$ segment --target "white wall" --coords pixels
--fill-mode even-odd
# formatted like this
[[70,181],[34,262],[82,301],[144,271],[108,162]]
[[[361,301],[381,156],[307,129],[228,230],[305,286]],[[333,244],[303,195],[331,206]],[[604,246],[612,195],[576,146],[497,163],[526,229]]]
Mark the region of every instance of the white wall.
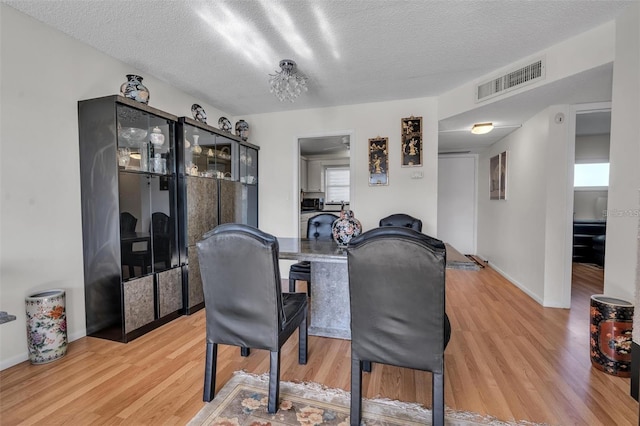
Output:
[[[489,258],[495,267],[513,282],[546,306],[566,307],[570,302],[570,238],[571,196],[573,192],[564,178],[571,179],[572,129],[552,128],[553,118],[550,110],[539,114],[527,123],[530,129],[524,127],[498,143],[481,157],[479,168],[478,254]],[[638,206],[640,140],[637,124],[640,99],[639,63],[640,49],[638,2],[634,4],[614,22],[610,22],[534,55],[544,54],[550,66],[545,81],[515,91],[509,96],[558,79],[614,61],[612,116],[611,147],[611,176],[609,192],[605,285],[605,294],[629,300],[640,286],[640,282],[636,285]],[[561,157],[540,156],[542,150],[531,150],[529,158],[521,157],[541,168],[537,176],[527,167],[523,169],[523,175],[510,180],[510,195],[519,181],[530,191],[530,197],[512,206],[510,202],[491,204],[487,196],[483,199],[482,191],[488,191],[488,158],[508,146],[518,154],[536,145],[535,139],[561,152]],[[441,119],[475,108],[473,101],[473,87],[483,78],[452,90],[438,98]],[[532,226],[536,223],[544,241],[521,228]],[[573,124],[572,111],[564,107],[558,107]],[[543,220],[533,218],[529,210],[535,211]],[[501,229],[506,229],[510,236],[505,238]],[[510,178],[517,172],[513,168],[509,172]],[[522,246],[516,248],[515,241],[521,241]],[[523,235],[533,238],[522,240]],[[560,145],[550,145],[551,140]],[[614,220],[611,213],[618,214]],[[539,182],[546,179],[546,185]],[[503,69],[513,68],[514,64]]]
[[[117,94],[126,74],[138,71],[28,17],[5,5],[0,3],[0,37],[2,41],[1,81],[0,174],[1,191],[0,210],[0,309],[17,316],[17,320],[0,325],[0,369],[27,359],[26,327],[24,297],[42,289],[59,288],[66,290],[68,334],[71,341],[85,335],[84,285],[83,274],[77,108],[77,100]],[[150,75],[142,74],[150,93],[150,105],[178,116],[191,116],[190,110],[192,103],[201,103],[211,118],[228,114],[176,90]]]
[[640,186],[640,131],[638,125],[640,114],[640,4],[636,1],[616,21],[616,39],[613,78],[609,192],[605,261],[605,280],[604,291],[607,295],[632,301],[637,288],[634,284],[636,280],[638,216],[639,212],[638,193]]
[[438,161],[438,237],[450,244],[460,252],[466,254],[476,254],[477,198],[477,168],[478,156],[475,154],[441,155]]
[[610,134],[601,134],[599,135],[590,135],[576,136],[575,157],[575,163],[590,163],[605,162],[609,161],[610,149]]
[[[570,257],[570,237],[566,233],[571,216],[569,211],[571,188],[567,165],[573,158],[571,125],[565,121],[555,123],[556,114],[569,114],[568,106],[554,106],[544,110],[525,123],[522,127],[480,154],[479,162],[478,219],[478,254],[489,261],[493,267],[537,301],[545,306],[556,307],[568,307],[568,300],[562,285],[568,278],[564,262]],[[489,200],[489,164],[490,158],[506,150],[508,154],[507,181],[507,200]]]
[[608,192],[607,190],[574,190],[574,219],[579,220],[593,220],[597,219],[601,220],[606,219],[606,215]]
[[[546,196],[546,142],[549,131],[549,111],[545,110],[523,124],[521,128],[512,133],[480,154],[478,162],[478,226],[477,251],[479,256],[490,261],[490,265],[537,301],[543,304],[544,292],[545,228]],[[504,151],[508,151],[507,184],[507,200],[489,200],[489,160]]]
[[[350,206],[365,231],[377,227],[380,218],[393,213],[403,212],[419,218],[423,221],[423,232],[436,236],[437,222],[437,105],[433,97],[407,100],[265,114],[260,114],[243,117],[251,124],[253,141],[261,146],[260,156],[259,219],[262,228],[267,232],[280,236],[298,236],[298,205],[291,200],[298,200],[298,138],[304,136],[353,131],[351,142],[352,198]],[[423,116],[423,168],[401,168],[400,119],[412,116]],[[368,138],[389,137],[389,186],[368,187]],[[410,173],[417,170],[424,173],[423,179],[410,179]]]
[[486,105],[503,99],[561,79],[606,64],[611,63],[614,59],[615,33],[615,23],[611,21],[607,23],[524,58],[520,61],[511,64],[464,85],[458,87],[438,97],[440,115],[439,119],[450,117],[474,109],[479,106],[475,102],[475,86],[497,76],[518,66],[526,65],[532,60],[544,57],[547,63],[545,80],[528,85],[504,94],[493,99],[484,101],[481,105]]

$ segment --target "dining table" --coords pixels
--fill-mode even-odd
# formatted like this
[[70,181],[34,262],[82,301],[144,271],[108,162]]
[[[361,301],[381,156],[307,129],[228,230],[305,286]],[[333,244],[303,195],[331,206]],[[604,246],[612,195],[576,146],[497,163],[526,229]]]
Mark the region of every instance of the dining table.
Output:
[[279,250],[279,258],[284,260],[309,261],[311,265],[312,296],[310,297],[308,334],[312,335],[344,339],[350,339],[351,335],[350,326],[350,306],[348,278],[347,249],[339,246],[332,240],[320,240],[301,238],[278,238]]
[[[348,248],[339,246],[332,240],[320,240],[301,238],[294,238],[278,237],[279,249],[279,258],[283,260],[309,261],[311,265],[312,294],[309,305],[310,315],[308,334],[318,336],[345,339],[350,339],[351,335],[350,324],[350,304],[348,262],[347,256]],[[446,267],[450,269],[477,271],[481,268],[477,263],[458,252],[454,247],[445,243],[447,260]]]

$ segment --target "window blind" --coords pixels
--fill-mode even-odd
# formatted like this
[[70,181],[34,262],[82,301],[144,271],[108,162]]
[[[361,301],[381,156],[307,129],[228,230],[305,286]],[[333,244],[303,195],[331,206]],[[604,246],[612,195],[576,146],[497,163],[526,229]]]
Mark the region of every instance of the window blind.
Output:
[[328,167],[325,171],[325,203],[332,203],[349,202],[350,184],[350,170],[346,167]]

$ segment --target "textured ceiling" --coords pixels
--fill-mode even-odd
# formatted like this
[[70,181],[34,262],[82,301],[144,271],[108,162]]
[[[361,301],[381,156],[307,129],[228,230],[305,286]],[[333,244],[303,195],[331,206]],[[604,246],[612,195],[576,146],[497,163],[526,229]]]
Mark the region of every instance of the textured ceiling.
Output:
[[[612,19],[631,2],[614,0],[532,1],[500,0],[439,1],[395,1],[387,0],[319,1],[292,0],[198,1],[157,0],[151,1],[82,0],[0,0],[5,3],[84,42],[140,70],[143,75],[152,75],[232,115],[259,113],[439,95],[449,90]],[[309,91],[292,103],[278,101],[268,88],[268,74],[273,73],[283,58],[296,60],[300,70],[309,77]],[[458,124],[450,121],[445,127]]]

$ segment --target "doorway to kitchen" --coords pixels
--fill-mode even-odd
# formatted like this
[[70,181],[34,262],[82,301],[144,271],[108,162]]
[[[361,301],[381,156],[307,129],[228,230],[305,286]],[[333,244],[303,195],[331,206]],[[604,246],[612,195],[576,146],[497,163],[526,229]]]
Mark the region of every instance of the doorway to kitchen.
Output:
[[331,212],[338,215],[341,208],[350,206],[352,200],[351,171],[352,167],[350,158],[352,137],[352,132],[335,132],[337,133],[298,137],[299,180],[299,203],[299,237],[306,237],[308,219],[322,212]]

